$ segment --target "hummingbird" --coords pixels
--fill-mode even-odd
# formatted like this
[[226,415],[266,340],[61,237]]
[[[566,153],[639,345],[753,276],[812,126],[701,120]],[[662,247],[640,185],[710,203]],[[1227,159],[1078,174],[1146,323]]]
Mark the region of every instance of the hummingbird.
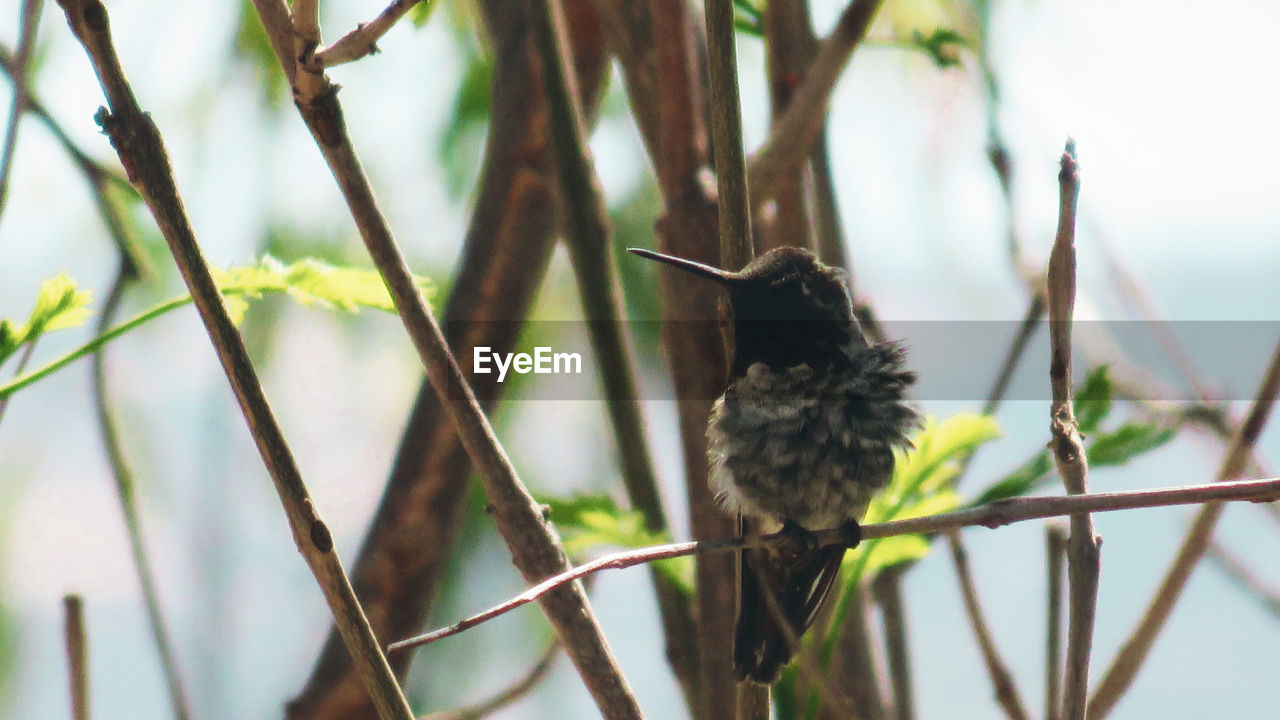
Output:
[[[629,249],[637,255],[664,263],[719,284],[727,293],[733,344],[727,388],[713,405],[707,430],[710,486],[725,510],[738,517],[755,519],[763,532],[786,531],[797,541],[775,548],[743,551],[733,657],[737,679],[766,685],[774,682],[795,652],[779,622],[787,622],[797,638],[812,624],[833,588],[845,551],[859,542],[859,522],[874,494],[888,484],[894,468],[894,450],[910,448],[909,433],[919,422],[905,395],[916,376],[904,367],[905,351],[900,343],[870,343],[855,318],[844,271],[824,264],[806,249],[783,247],[769,251],[736,272],[644,249]],[[817,547],[813,531],[844,528],[848,544]]]

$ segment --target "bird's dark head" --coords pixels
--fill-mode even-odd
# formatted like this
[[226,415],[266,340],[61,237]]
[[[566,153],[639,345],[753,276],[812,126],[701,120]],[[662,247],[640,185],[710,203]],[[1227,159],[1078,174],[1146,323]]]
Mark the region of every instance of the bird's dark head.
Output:
[[789,367],[804,363],[820,367],[845,354],[842,349],[852,343],[866,345],[853,314],[843,271],[823,264],[808,250],[786,247],[773,250],[755,259],[741,271],[732,272],[676,257],[641,249],[630,249],[631,253],[668,264],[716,282],[727,289],[733,320],[735,355],[732,373],[739,375],[755,362],[764,362],[776,367]]

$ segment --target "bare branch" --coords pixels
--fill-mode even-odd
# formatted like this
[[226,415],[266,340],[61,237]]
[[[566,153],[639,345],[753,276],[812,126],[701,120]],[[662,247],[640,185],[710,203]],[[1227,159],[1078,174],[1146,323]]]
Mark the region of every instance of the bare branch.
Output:
[[1023,706],[1011,673],[1003,662],[978,600],[976,587],[969,569],[967,553],[957,531],[952,530],[946,534],[959,581],[966,613],[994,688],[996,700],[1011,720],[1029,720],[1028,716]]
[[754,255],[742,133],[742,126],[734,34],[734,10],[732,0],[705,0],[707,32],[712,143],[718,192],[720,246],[722,267],[739,270],[748,263]]
[[35,42],[43,0],[22,0],[20,11],[21,22],[18,45],[13,60],[14,69],[11,74],[13,81],[13,94],[11,98],[10,111],[4,136],[3,148],[0,152],[0,215],[3,214],[12,168],[13,155],[15,150],[19,123],[27,100],[28,92],[26,77],[32,52]]
[[1280,590],[1273,586],[1248,567],[1242,559],[1214,539],[1207,548],[1206,555],[1211,562],[1222,570],[1227,576],[1271,614],[1280,618]]
[[105,7],[91,0],[59,0],[75,35],[89,55],[112,110],[99,112],[98,118],[130,176],[152,212],[194,300],[285,509],[296,544],[319,582],[382,718],[408,718],[412,716],[333,549],[331,532],[318,515],[256,376],[241,337],[233,325],[202,256],[180,198],[158,128],[140,108],[120,66],[112,41]]
[[1045,700],[1045,720],[1057,720],[1061,717],[1062,701],[1062,653],[1061,644],[1062,632],[1063,568],[1068,536],[1068,529],[1059,522],[1049,522],[1046,527],[1047,606]]
[[[1071,332],[1076,286],[1075,225],[1079,180],[1074,142],[1069,139],[1061,159],[1059,224],[1049,263],[1047,284],[1051,342],[1050,380],[1052,391],[1050,446],[1059,472],[1068,493],[1079,495],[1087,492],[1087,460],[1075,419],[1071,393]],[[1099,546],[1091,517],[1081,512],[1072,516],[1068,552],[1068,568],[1070,592],[1068,639],[1064,685],[1063,720],[1084,720],[1087,701],[1089,659],[1096,616],[1097,589],[1100,571]]]
[[421,2],[433,3],[437,0],[393,0],[372,22],[360,24],[331,45],[314,53],[308,60],[308,69],[314,72],[321,72],[324,68],[355,61],[363,57],[380,52],[375,43],[412,8]]
[[84,620],[82,598],[77,594],[68,594],[63,598],[64,612],[64,639],[68,662],[69,687],[73,720],[89,720],[87,643]]
[[[338,184],[365,245],[389,290],[407,332],[424,365],[432,387],[455,424],[460,439],[480,475],[493,509],[492,515],[525,581],[533,582],[565,570],[569,565],[557,532],[542,516],[541,510],[517,474],[445,341],[441,328],[423,298],[383,216],[345,128],[343,113],[334,88],[322,74],[317,77],[322,90],[311,95],[303,85],[303,76],[309,74],[300,68],[295,84],[297,106]],[[560,589],[542,599],[545,611],[605,717],[641,718],[639,706],[611,651],[580,583]],[[301,10],[295,5],[295,27],[307,25],[296,17]]]
[[562,647],[556,642],[552,642],[542,654],[538,661],[517,681],[497,694],[473,706],[429,714],[419,720],[479,720],[514,703],[525,696],[538,685],[550,670]]
[[758,208],[771,198],[788,174],[805,161],[825,122],[828,99],[851,56],[863,39],[882,0],[853,0],[841,15],[834,30],[821,44],[818,53],[786,111],[774,124],[769,137],[754,156],[748,169],[747,185],[751,189],[750,206]]
[[891,717],[895,720],[915,720],[912,674],[908,650],[909,646],[902,593],[902,581],[906,567],[894,566],[878,572],[872,583],[872,589],[881,612],[889,680],[893,698]]
[[[1107,716],[1135,678],[1184,589],[1192,571],[1204,554],[1223,508],[1222,503],[1210,503],[1199,510],[1155,594],[1139,622],[1120,649],[1095,689],[1090,705],[1090,720],[1099,720]],[[1234,435],[1217,474],[1221,482],[1240,476],[1251,457],[1253,448],[1270,414],[1280,390],[1280,345],[1278,345],[1256,394],[1247,418]]]
[[[980,526],[993,529],[1016,522],[1075,514],[1227,501],[1269,502],[1280,498],[1280,478],[1120,492],[1062,496],[1007,499],[970,509],[861,526],[861,538],[866,540],[912,534],[935,534],[965,527]],[[642,564],[684,556],[780,546],[795,541],[786,532],[762,536],[753,535],[724,539],[683,542],[615,553],[598,558],[543,581],[499,605],[447,627],[390,644],[387,652],[397,652],[426,644],[457,634],[539,598],[556,588],[602,570],[627,568]],[[848,538],[841,529],[814,532],[815,548],[848,543]]]
[[[127,461],[108,398],[105,358],[106,350],[105,345],[92,356],[92,382],[95,410],[124,522],[153,639],[158,652],[171,708],[179,720],[194,718],[181,676],[172,640],[161,609],[158,588],[143,537],[140,514],[135,499],[134,477]],[[105,333],[114,320],[123,298],[126,285],[136,277],[136,270],[128,251],[122,250],[119,257],[119,269],[101,309],[97,326],[98,335]]]

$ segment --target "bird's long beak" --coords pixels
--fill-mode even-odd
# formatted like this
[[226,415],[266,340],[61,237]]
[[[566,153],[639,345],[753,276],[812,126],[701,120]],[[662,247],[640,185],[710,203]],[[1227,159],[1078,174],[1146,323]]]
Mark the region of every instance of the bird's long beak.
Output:
[[628,252],[641,257],[665,263],[721,284],[730,284],[740,279],[738,274],[727,271],[694,261],[641,248],[628,248]]

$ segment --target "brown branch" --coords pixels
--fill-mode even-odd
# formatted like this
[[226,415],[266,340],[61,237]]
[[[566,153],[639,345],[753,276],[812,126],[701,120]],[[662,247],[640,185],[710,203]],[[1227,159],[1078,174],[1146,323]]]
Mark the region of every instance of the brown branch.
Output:
[[[172,640],[161,609],[158,588],[143,537],[140,514],[135,499],[134,476],[125,457],[120,435],[112,413],[107,391],[106,346],[94,353],[92,361],[92,385],[95,410],[122,514],[151,632],[158,652],[172,711],[179,720],[194,718],[181,675]],[[119,269],[103,304],[97,325],[97,332],[100,336],[111,326],[122,301],[126,285],[138,275],[129,252],[120,250]]]
[[[647,529],[655,534],[670,532],[657,485],[636,386],[633,356],[624,329],[621,290],[613,252],[607,209],[587,144],[582,114],[578,106],[577,78],[567,53],[571,47],[559,0],[535,0],[533,10],[535,33],[543,61],[544,79],[551,118],[551,133],[562,197],[565,233],[597,366],[600,371],[620,461],[623,482],[632,506],[641,512]],[[668,576],[654,570],[650,573],[657,597],[665,643],[676,669],[690,653],[685,647],[693,622],[687,596]]]
[[768,138],[752,159],[748,169],[747,184],[751,191],[750,201],[753,208],[758,208],[772,198],[787,175],[805,161],[825,122],[828,99],[846,65],[864,37],[882,0],[853,0],[845,9],[831,34],[823,41],[813,62],[784,115],[775,122]]
[[1047,608],[1046,631],[1045,720],[1057,720],[1061,717],[1062,701],[1062,658],[1061,639],[1062,635],[1063,565],[1067,547],[1068,529],[1059,522],[1049,522],[1046,527]]
[[1265,609],[1273,615],[1280,618],[1280,590],[1275,587],[1259,576],[1251,569],[1237,555],[1215,540],[1211,542],[1206,551],[1206,557],[1223,572],[1241,589],[1248,595],[1253,598]]
[[[818,720],[889,720],[893,717],[888,708],[880,671],[881,667],[875,652],[875,639],[872,632],[867,585],[861,584],[853,588],[840,627],[830,632],[838,632],[838,643],[830,662],[831,678],[850,698],[857,713],[849,713],[849,706],[819,706]],[[797,697],[813,697],[803,685],[797,689]],[[833,620],[837,609],[833,603],[827,610]]]
[[[1135,678],[1184,589],[1192,571],[1204,554],[1223,508],[1222,503],[1210,503],[1199,510],[1144,614],[1120,649],[1095,689],[1090,705],[1089,720],[1099,720],[1107,716]],[[1253,401],[1249,414],[1233,437],[1217,474],[1221,482],[1240,476],[1248,462],[1258,438],[1270,415],[1280,388],[1280,346],[1278,344]]]
[[12,168],[12,163],[17,141],[18,126],[27,100],[28,91],[26,78],[36,37],[43,0],[22,0],[20,8],[20,27],[18,45],[13,57],[13,93],[3,143],[3,148],[0,152],[0,215],[3,215]]
[[1028,720],[1029,716],[1023,706],[1011,673],[1003,662],[978,600],[976,587],[969,569],[967,552],[960,541],[958,532],[954,530],[946,534],[960,585],[961,594],[973,633],[978,641],[979,650],[994,687],[995,697],[998,703],[1011,720]]
[[[792,0],[791,2],[769,3],[763,9],[763,35],[771,117],[776,119],[784,113],[800,80],[806,73],[816,51],[817,41],[810,22],[810,10],[808,0]],[[808,181],[808,163],[800,163],[788,174],[774,196],[770,213],[761,213],[756,219],[764,220],[755,229],[755,242],[758,252],[763,253],[776,247],[795,246],[817,251],[816,235],[817,225],[810,212],[811,185]],[[820,141],[814,143],[814,152],[825,144]],[[842,261],[827,264],[846,267]]]
[[[1017,522],[1076,514],[1228,501],[1269,502],[1280,498],[1280,478],[1265,479],[1109,493],[1006,499],[975,508],[861,526],[861,538],[865,540],[913,534],[933,534],[977,526],[994,529]],[[762,536],[751,535],[722,539],[683,542],[613,553],[585,563],[554,577],[550,577],[499,605],[447,627],[389,644],[387,652],[396,652],[427,644],[459,633],[535,600],[561,586],[602,570],[627,568],[642,564],[679,557],[760,548],[776,548],[795,541],[786,532]],[[815,547],[848,544],[848,538],[844,531],[836,529],[813,532]]]
[[88,720],[90,716],[88,701],[88,674],[87,647],[82,598],[77,594],[69,594],[63,597],[64,613],[64,640],[68,661],[68,673],[72,720]]
[[902,591],[902,580],[907,567],[895,566],[879,571],[872,583],[872,589],[877,603],[881,610],[888,674],[893,701],[891,717],[895,720],[915,720],[913,685],[909,654],[909,645]]
[[[456,426],[461,441],[481,477],[499,530],[512,553],[514,562],[527,582],[533,583],[569,567],[557,532],[542,516],[541,509],[520,480],[450,350],[436,320],[419,291],[375,199],[346,130],[335,88],[321,75],[321,88],[313,94],[303,87],[301,68],[295,81],[297,105],[342,192],[367,249],[386,284],[407,331],[425,367],[431,384]],[[605,639],[580,583],[559,589],[541,599],[547,615],[605,718],[641,717],[639,706]],[[305,26],[296,19],[300,9],[295,4],[295,26]]]
[[705,0],[705,6],[708,50],[709,96],[711,103],[711,131],[717,187],[721,267],[739,269],[748,264],[754,255],[742,133],[741,105],[739,94],[734,33],[734,12],[732,0]]
[[308,60],[308,69],[313,72],[321,72],[324,68],[351,62],[380,51],[375,44],[383,35],[411,9],[422,1],[432,3],[436,0],[394,0],[371,22],[358,24],[357,28],[349,32],[329,46],[314,53]]
[[[1050,447],[1067,493],[1077,495],[1087,493],[1087,460],[1073,411],[1071,379],[1071,331],[1076,288],[1075,225],[1079,178],[1074,142],[1068,138],[1061,160],[1059,224],[1049,263],[1047,284],[1051,350],[1050,377],[1052,391]],[[1093,639],[1100,568],[1099,550],[1100,540],[1096,537],[1092,519],[1087,513],[1071,516],[1068,547],[1069,605],[1068,639],[1063,694],[1063,720],[1084,720],[1087,704],[1089,658]]]
[[253,369],[242,340],[229,317],[200,251],[180,198],[158,128],[139,107],[115,54],[105,8],[95,0],[59,0],[75,35],[88,53],[110,105],[110,113],[102,109],[97,116],[131,178],[154,215],[208,332],[286,512],[297,545],[321,587],[382,718],[412,716],[357,601],[334,549],[330,532],[317,513]]
[[472,706],[434,713],[424,716],[419,720],[479,720],[518,701],[535,688],[546,677],[558,655],[561,648],[560,644],[553,641],[544,651],[536,663],[518,680],[492,697]]
[[[480,5],[494,59],[490,93],[491,118],[475,201],[460,260],[442,316],[445,335],[456,356],[469,357],[473,347],[486,346],[497,352],[512,352],[552,254],[558,204],[540,60],[533,42],[528,9],[524,3],[495,0]],[[444,580],[475,473],[435,390],[424,381],[403,430],[390,476],[350,575],[378,637],[397,638],[420,631]],[[332,630],[303,690],[289,705],[287,716],[323,720],[367,715],[371,710],[340,636]],[[569,19],[583,107],[593,119],[603,90],[607,61],[603,32],[593,6],[575,2]],[[486,411],[500,401],[504,387],[493,374],[468,375]],[[404,678],[413,656],[407,654],[391,658],[393,670]],[[693,632],[685,632],[680,638],[692,643]]]

